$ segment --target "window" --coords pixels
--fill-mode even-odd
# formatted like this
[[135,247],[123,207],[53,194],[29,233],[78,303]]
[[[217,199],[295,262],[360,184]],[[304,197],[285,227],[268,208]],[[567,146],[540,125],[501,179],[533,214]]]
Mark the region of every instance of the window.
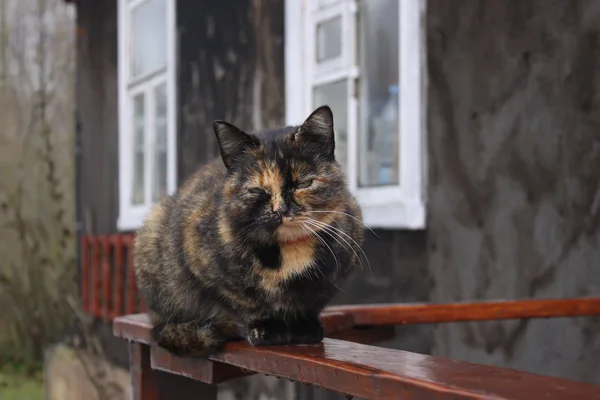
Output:
[[175,60],[174,41],[175,11],[174,2],[170,0],[119,0],[119,188],[119,210],[118,229],[131,230],[140,227],[151,206],[166,195],[174,192],[176,188],[175,139]]
[[312,110],[321,105],[328,104],[334,112],[336,143],[336,157],[345,171],[348,186],[357,198],[363,210],[365,224],[371,227],[419,229],[425,227],[425,153],[423,69],[425,55],[421,20],[424,14],[425,0],[286,0],[286,119],[289,124],[300,124]]

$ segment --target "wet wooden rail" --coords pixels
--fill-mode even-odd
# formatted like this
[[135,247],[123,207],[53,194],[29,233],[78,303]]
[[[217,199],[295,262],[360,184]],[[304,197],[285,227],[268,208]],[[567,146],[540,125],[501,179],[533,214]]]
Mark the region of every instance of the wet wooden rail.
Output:
[[261,373],[308,384],[364,399],[519,399],[528,400],[541,399],[554,400],[573,399],[600,400],[600,386],[535,374],[373,346],[376,342],[391,339],[394,333],[393,325],[412,323],[432,323],[456,321],[478,321],[502,319],[589,316],[600,315],[600,298],[581,298],[579,299],[505,301],[447,304],[395,304],[329,307],[322,315],[327,338],[321,343],[314,345],[253,347],[242,341],[229,342],[222,352],[207,359],[195,359],[176,356],[153,344],[150,334],[151,326],[146,314],[135,314],[115,318],[113,326],[116,335],[129,341],[132,399],[139,400],[174,399],[216,399],[218,383],[255,373]]

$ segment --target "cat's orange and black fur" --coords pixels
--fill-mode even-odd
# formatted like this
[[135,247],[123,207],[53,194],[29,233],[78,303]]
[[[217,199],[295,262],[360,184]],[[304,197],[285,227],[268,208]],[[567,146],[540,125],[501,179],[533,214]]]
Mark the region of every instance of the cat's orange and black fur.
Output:
[[217,351],[227,339],[246,338],[253,345],[316,343],[323,339],[323,329],[318,317],[346,277],[358,264],[363,238],[361,209],[345,186],[342,172],[334,156],[333,116],[329,107],[323,106],[314,111],[302,125],[249,134],[226,122],[216,121],[214,125],[222,157],[201,168],[173,195],[154,207],[136,236],[134,260],[137,284],[150,312],[154,324],[153,335],[158,344],[175,353],[197,356],[205,356]]

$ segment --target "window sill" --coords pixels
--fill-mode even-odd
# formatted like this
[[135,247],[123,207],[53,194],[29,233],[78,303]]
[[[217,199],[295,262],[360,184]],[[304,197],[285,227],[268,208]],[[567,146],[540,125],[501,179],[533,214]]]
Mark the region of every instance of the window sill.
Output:
[[384,205],[361,205],[363,216],[363,221],[366,226],[370,228],[395,229],[401,229],[420,230],[425,228],[426,224],[426,215],[424,202],[398,202]]
[[117,227],[118,231],[125,232],[133,231],[141,228],[143,224],[146,217],[150,211],[151,207],[142,207],[126,212],[122,213],[118,218],[117,223]]

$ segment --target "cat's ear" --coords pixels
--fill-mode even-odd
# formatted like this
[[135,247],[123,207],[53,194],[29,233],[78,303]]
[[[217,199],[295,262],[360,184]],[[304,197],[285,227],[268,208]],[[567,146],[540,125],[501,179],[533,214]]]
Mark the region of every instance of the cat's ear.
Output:
[[247,134],[237,127],[227,122],[218,120],[213,122],[213,127],[219,144],[221,156],[226,167],[230,168],[237,157],[245,152],[250,147],[258,145],[258,140],[254,137]]
[[328,156],[333,157],[335,145],[333,114],[329,106],[325,105],[314,110],[301,126],[295,136],[295,140],[318,145],[321,150]]

